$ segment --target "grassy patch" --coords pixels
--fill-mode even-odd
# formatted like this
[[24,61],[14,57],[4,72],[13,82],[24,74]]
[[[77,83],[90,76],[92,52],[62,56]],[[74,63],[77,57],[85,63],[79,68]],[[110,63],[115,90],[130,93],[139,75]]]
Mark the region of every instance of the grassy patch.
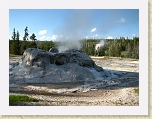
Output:
[[9,53],[9,57],[18,57],[20,55],[10,54]]
[[126,51],[122,51],[121,54],[122,57],[127,58],[128,56],[128,52]]
[[121,102],[112,102],[114,105],[118,106],[122,106],[125,105]]
[[18,95],[10,95],[9,98],[9,105],[12,106],[17,104],[21,102],[36,102],[39,101],[33,98],[31,98],[27,96],[23,95],[24,96]]
[[124,104],[120,102],[116,102],[116,106],[120,106],[124,105]]
[[139,94],[139,88],[136,88],[134,89],[135,93]]

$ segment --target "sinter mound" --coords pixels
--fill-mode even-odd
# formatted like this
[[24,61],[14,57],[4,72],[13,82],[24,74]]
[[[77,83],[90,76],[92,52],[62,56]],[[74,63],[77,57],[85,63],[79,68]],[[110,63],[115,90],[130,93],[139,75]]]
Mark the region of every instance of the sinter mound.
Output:
[[53,48],[55,49],[50,50],[50,52],[42,50],[35,48],[29,48],[24,51],[24,53],[22,59],[22,64],[17,67],[16,67],[14,71],[10,72],[10,83],[18,83],[16,84],[25,83],[52,83],[71,82],[79,82],[94,81],[95,79],[94,73],[98,73],[103,72],[103,68],[96,65],[95,63],[88,55],[81,51],[73,49],[67,50],[63,52],[59,53],[57,49]]

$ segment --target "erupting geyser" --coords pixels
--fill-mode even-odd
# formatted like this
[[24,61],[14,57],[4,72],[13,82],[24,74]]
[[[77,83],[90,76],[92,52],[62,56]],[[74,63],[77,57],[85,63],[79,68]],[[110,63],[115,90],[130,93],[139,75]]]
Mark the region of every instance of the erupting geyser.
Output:
[[96,44],[95,49],[98,50],[99,48],[104,46],[104,41],[102,40],[101,39],[100,43]]

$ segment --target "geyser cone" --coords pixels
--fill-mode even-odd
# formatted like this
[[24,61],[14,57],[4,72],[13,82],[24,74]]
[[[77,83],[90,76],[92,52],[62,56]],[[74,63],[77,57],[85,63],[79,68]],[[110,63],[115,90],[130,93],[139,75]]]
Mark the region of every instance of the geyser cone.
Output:
[[22,63],[18,68],[10,77],[10,83],[14,83],[12,82],[19,83],[52,83],[71,82],[80,82],[91,81],[95,80],[94,74],[91,72],[98,72],[103,71],[102,67],[97,66],[95,63],[88,55],[81,51],[72,49],[71,50],[67,50],[61,53],[55,52],[51,52],[45,51],[35,48],[29,48],[25,50],[24,55],[23,53]]

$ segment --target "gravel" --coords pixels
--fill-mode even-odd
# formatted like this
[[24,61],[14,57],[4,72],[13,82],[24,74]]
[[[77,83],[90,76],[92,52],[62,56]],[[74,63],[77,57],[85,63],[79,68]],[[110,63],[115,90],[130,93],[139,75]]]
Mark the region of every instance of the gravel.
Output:
[[134,88],[125,88],[121,89],[110,89],[96,90],[83,93],[81,92],[77,93],[63,94],[53,94],[49,93],[45,94],[28,94],[10,93],[10,95],[26,95],[28,96],[39,100],[39,102],[28,102],[20,103],[17,105],[35,106],[138,106],[139,104],[139,95],[134,92]]
[[[29,106],[138,106],[139,104],[139,94],[135,93],[134,89],[138,88],[139,84],[138,80],[139,78],[139,64],[138,60],[126,59],[112,59],[102,60],[96,59],[98,60],[94,60],[96,64],[103,67],[103,69],[110,70],[116,70],[115,74],[118,75],[119,79],[124,79],[119,81],[121,81],[121,85],[115,86],[111,86],[103,88],[97,89],[93,89],[89,91],[85,92],[78,91],[72,92],[65,92],[59,93],[49,92],[45,90],[30,90],[26,88],[28,86],[32,84],[27,84],[21,85],[19,86],[14,84],[10,85],[10,95],[26,95],[28,96],[40,100],[37,102],[23,102],[16,105]],[[48,88],[53,89],[61,89],[66,87],[70,88],[74,86],[78,86],[83,84],[67,84],[58,85],[54,84],[48,84],[44,85]],[[20,62],[21,61],[21,57],[15,58],[17,57],[13,58],[10,58],[10,63]]]

